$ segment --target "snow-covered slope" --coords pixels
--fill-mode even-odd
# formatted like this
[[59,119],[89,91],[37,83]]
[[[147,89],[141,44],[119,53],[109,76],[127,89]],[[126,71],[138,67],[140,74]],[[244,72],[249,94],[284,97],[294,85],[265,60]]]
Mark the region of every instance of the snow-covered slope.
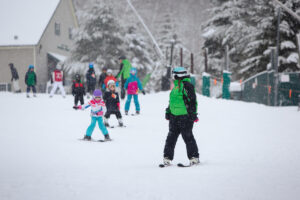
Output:
[[[300,137],[299,130],[300,114],[295,107],[275,108],[255,104],[212,99],[198,96],[200,120],[194,127],[194,132],[199,148],[202,165],[190,168],[157,168],[161,161],[164,143],[168,130],[168,124],[164,117],[164,110],[168,102],[168,93],[148,94],[140,97],[142,112],[141,116],[124,116],[124,121],[126,128],[109,129],[113,142],[102,143],[79,141],[90,122],[89,111],[76,111],[72,109],[73,99],[70,95],[65,99],[58,95],[51,99],[45,95],[40,95],[36,98],[27,99],[24,94],[0,93],[0,103],[1,107],[0,118],[0,199],[25,200],[108,199],[163,199],[167,200],[178,199],[195,199],[211,200],[224,199],[279,200],[283,199],[296,200],[300,195],[300,147],[299,143]],[[187,162],[185,146],[180,136],[177,144],[174,163],[181,162]],[[103,138],[97,126],[92,134],[95,139]],[[110,124],[118,123],[113,116]]]

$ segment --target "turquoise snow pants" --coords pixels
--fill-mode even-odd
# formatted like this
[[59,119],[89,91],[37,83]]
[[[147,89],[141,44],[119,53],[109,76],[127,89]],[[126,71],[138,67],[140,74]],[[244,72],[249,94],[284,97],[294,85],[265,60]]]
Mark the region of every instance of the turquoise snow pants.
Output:
[[132,97],[133,96],[136,109],[136,111],[140,111],[140,107],[138,99],[138,95],[132,95],[128,94],[127,97],[127,99],[125,105],[125,111],[129,111],[131,101]]
[[89,127],[88,127],[86,132],[86,136],[91,136],[95,127],[97,120],[98,122],[98,124],[99,128],[103,134],[103,135],[107,135],[108,133],[107,129],[104,124],[103,122],[103,118],[101,117],[91,117],[91,123]]

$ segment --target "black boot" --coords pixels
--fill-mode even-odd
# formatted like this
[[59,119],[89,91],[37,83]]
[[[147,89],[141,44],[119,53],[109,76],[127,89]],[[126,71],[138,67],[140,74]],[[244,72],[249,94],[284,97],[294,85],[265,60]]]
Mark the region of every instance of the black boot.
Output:
[[140,111],[136,111],[137,116],[139,113],[140,115]]
[[85,140],[89,140],[90,141],[91,140],[91,136],[89,136],[85,135],[83,139]]
[[110,134],[107,134],[103,137],[105,137],[105,140],[111,140],[110,136],[108,135]]

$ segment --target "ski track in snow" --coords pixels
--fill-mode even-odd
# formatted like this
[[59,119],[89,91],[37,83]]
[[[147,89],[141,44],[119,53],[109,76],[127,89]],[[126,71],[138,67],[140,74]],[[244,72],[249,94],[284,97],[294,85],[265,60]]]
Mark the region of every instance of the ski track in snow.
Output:
[[[0,199],[25,200],[106,199],[148,199],[163,200],[180,199],[227,200],[238,199],[265,200],[298,199],[300,195],[300,147],[299,143],[300,137],[299,130],[300,114],[295,107],[274,108],[256,104],[207,98],[199,95],[198,102],[199,122],[194,125],[194,134],[199,147],[201,166],[186,168],[171,167],[159,169],[158,164],[162,162],[163,149],[168,130],[168,123],[164,118],[164,111],[168,103],[168,92],[155,94],[139,95],[141,110],[141,116],[126,116],[122,113],[126,128],[108,129],[114,141],[105,143],[79,141],[78,138],[82,138],[90,122],[90,110],[80,111],[72,110],[73,99],[70,95],[65,99],[58,95],[50,99],[47,95],[39,94],[37,98],[26,98],[24,93],[20,94],[0,93],[1,110],[0,115]],[[185,146],[180,136],[175,151],[175,158],[172,164],[183,163],[188,163]],[[104,139],[97,125],[92,136],[95,139]],[[110,125],[118,125],[115,117],[111,115]],[[134,112],[134,106],[132,101],[130,112]],[[120,107],[124,109],[124,100]]]

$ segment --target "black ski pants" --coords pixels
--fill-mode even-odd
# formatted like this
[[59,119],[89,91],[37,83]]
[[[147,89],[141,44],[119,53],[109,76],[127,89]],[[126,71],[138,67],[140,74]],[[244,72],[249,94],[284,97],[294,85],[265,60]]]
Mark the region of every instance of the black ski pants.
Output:
[[36,93],[36,89],[35,85],[30,85],[32,86],[27,86],[27,93],[29,93],[32,88],[33,93],[35,94]]
[[122,118],[122,116],[120,112],[121,111],[107,111],[104,116],[105,118],[109,119],[111,114],[117,115],[116,116],[117,120],[118,119]]
[[122,75],[121,82],[121,99],[125,99],[126,92],[124,87],[125,85],[125,83],[127,79],[124,79]]
[[179,135],[181,134],[184,141],[186,145],[187,153],[188,158],[190,159],[193,157],[199,158],[198,148],[192,131],[194,122],[190,119],[189,119],[188,115],[184,115],[176,116],[172,115],[169,120],[169,132],[166,141],[164,151],[164,157],[168,158],[173,161],[174,155],[174,151],[177,140]]
[[91,94],[92,96],[95,89],[96,83],[94,84],[88,84],[87,87],[87,92]]
[[83,105],[84,104],[84,100],[83,95],[75,95],[74,98],[74,102],[76,107],[79,101],[80,101],[80,104]]

